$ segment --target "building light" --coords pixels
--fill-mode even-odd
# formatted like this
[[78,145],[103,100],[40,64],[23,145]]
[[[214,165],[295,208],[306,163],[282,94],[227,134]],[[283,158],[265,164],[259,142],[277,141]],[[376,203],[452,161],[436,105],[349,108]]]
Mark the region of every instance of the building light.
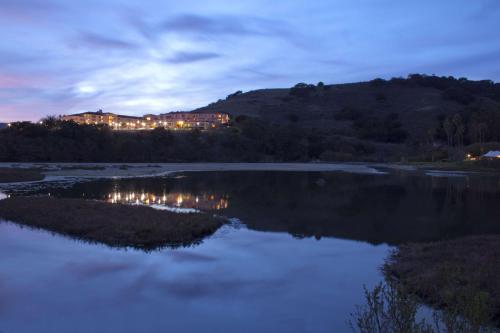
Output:
[[10,127],[13,125],[10,123],[8,123],[7,126]]

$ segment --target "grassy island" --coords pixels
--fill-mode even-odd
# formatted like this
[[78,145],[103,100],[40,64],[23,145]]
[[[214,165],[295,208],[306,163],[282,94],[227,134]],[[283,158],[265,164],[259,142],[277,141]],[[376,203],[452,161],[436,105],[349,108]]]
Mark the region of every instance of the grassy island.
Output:
[[198,241],[203,237],[211,234],[224,224],[224,219],[201,213],[191,214],[178,214],[166,211],[160,211],[149,207],[115,204],[79,199],[65,199],[49,197],[14,197],[0,201],[0,218],[31,227],[43,229],[91,242],[97,242],[116,247],[133,247],[145,249],[153,249],[165,246],[187,245]]

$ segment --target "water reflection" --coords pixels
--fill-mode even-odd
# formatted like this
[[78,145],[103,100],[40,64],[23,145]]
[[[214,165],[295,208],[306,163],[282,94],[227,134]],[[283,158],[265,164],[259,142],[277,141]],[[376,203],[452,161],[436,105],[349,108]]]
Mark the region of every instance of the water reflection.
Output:
[[297,238],[310,237],[333,237],[365,241],[376,244],[380,243],[397,244],[404,242],[419,242],[477,234],[500,233],[500,224],[498,220],[498,204],[500,200],[500,177],[496,175],[469,174],[463,177],[433,177],[417,172],[398,171],[387,175],[369,175],[344,173],[270,172],[202,172],[184,173],[185,177],[149,178],[95,181],[76,184],[70,188],[35,190],[28,194],[42,193],[66,197],[82,197],[120,203],[144,204],[154,206],[217,212],[217,214],[240,219],[248,228],[261,231],[287,232]]
[[[107,194],[105,201],[113,204],[117,203],[124,204],[132,204],[152,206],[161,206],[172,207],[205,211],[227,209],[229,206],[229,200],[225,195],[202,193],[204,194],[193,194],[186,192],[183,193],[179,192],[161,193],[163,194],[147,192],[138,193],[132,192],[123,192],[115,191]],[[87,196],[84,192],[81,196]]]
[[387,247],[333,239],[318,242],[312,239],[299,241],[284,234],[228,229],[222,230],[199,246],[174,250],[166,249],[149,253],[134,250],[122,251],[97,245],[91,245],[10,224],[0,223],[0,331],[5,333],[104,332],[110,333],[167,332],[347,332],[346,320],[355,305],[363,302],[362,285],[372,286],[381,278],[378,268],[387,252]]

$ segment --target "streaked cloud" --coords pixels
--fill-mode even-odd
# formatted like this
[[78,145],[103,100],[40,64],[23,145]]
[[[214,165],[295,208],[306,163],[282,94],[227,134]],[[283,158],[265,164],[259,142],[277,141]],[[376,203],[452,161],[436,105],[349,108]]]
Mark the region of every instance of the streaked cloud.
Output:
[[212,59],[221,57],[221,55],[217,53],[213,52],[177,52],[171,57],[165,60],[168,62],[176,64],[189,63],[195,62]]
[[87,32],[81,32],[76,39],[76,42],[71,42],[70,45],[77,47],[82,45],[91,48],[114,49],[133,49],[137,47],[135,44],[121,39],[108,37],[93,33]]
[[271,87],[289,87],[298,82],[322,82],[333,83],[367,80],[377,77],[404,76],[417,71],[429,74],[466,76],[473,79],[500,79],[500,58],[498,52],[500,8],[496,0],[424,0],[417,2],[390,0],[373,1],[369,0],[334,0],[270,2],[263,0],[244,0],[236,2],[225,0],[196,1],[151,0],[140,2],[129,0],[74,0],[0,0],[0,122],[26,119],[35,120],[45,115],[101,109],[133,115],[191,109],[205,105],[238,90],[247,90]]

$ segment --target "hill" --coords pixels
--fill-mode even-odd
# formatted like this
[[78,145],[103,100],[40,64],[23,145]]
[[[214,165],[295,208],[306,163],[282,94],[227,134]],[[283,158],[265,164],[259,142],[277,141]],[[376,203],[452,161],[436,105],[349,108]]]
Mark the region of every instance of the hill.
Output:
[[12,123],[10,127],[0,130],[0,161],[117,162],[242,162],[329,161],[416,161],[463,160],[466,153],[479,154],[487,150],[500,150],[500,83],[420,75],[412,75],[405,79],[397,78],[386,81],[378,79],[368,82],[334,85],[300,83],[290,89],[266,89],[232,94],[224,99],[193,112],[225,112],[231,115],[230,126],[211,130],[170,131],[159,127],[153,130],[135,131],[115,131],[105,124],[82,125],[49,117],[40,123]]
[[[315,85],[300,83],[290,89],[263,89],[243,93],[239,91],[230,95],[225,99],[196,110],[198,112],[228,112],[236,120],[246,117],[256,118],[269,124],[281,124],[293,123],[298,127],[338,136],[346,140],[370,142],[380,149],[398,150],[402,153],[412,147],[431,142],[438,145],[443,142],[449,143],[448,136],[459,136],[453,140],[462,145],[482,141],[500,141],[500,84],[488,80],[478,81],[414,74],[405,79],[395,78],[388,80],[377,79],[367,82],[332,85],[319,84]],[[455,133],[446,133],[445,124],[447,119],[452,123],[455,116],[454,129],[447,130]]]

